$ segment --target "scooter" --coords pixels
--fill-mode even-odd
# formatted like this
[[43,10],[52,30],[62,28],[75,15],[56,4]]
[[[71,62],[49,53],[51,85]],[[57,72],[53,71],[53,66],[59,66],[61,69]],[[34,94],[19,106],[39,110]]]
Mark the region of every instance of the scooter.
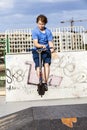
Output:
[[39,70],[40,68],[39,73],[39,84],[36,86],[38,86],[37,90],[39,95],[41,95],[41,98],[45,93],[45,89],[43,81],[42,72],[42,68],[41,55],[42,52],[45,51],[49,49],[49,50],[54,47],[48,47],[50,48],[46,48],[32,49],[28,49],[28,51],[37,51],[39,55]]

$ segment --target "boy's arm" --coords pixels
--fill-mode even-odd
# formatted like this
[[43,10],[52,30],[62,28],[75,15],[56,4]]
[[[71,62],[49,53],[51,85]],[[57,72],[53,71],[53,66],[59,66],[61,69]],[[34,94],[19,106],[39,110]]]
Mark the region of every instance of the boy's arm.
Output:
[[52,47],[52,49],[50,49],[52,54],[54,51],[54,45],[52,41],[49,41],[49,47]]
[[32,33],[32,37],[34,45],[36,48],[47,48],[45,46],[38,43],[38,35],[36,30],[33,30]]
[[49,50],[51,50],[51,53],[52,59],[57,59],[58,57],[58,55],[56,51],[55,50],[54,45],[52,41],[50,41],[49,44],[50,48],[51,47],[53,48]]
[[38,39],[34,39],[33,42],[35,47],[40,48],[46,48],[46,46],[44,45],[42,45],[38,43]]

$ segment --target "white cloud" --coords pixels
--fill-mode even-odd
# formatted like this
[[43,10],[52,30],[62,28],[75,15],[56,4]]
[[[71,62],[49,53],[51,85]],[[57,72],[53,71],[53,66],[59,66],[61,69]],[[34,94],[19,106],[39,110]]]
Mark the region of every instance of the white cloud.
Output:
[[[42,2],[47,3],[45,2],[49,3],[60,2],[70,2],[77,1],[81,1],[79,0],[32,0],[32,2]],[[29,2],[30,2],[30,0],[26,0]]]
[[[15,24],[19,26],[21,24],[27,24],[27,27],[34,27],[36,24],[36,16],[41,13],[45,13],[48,18],[48,22],[47,26],[53,27],[57,27],[69,25],[71,24],[68,22],[61,24],[60,21],[66,21],[72,19],[72,16],[74,20],[82,20],[86,18],[87,16],[86,4],[83,3],[82,0],[0,0],[0,23],[5,25],[5,27],[7,23],[9,25],[11,24]],[[87,22],[85,21],[83,22],[80,22],[80,24],[82,24],[84,23],[85,26],[87,26],[86,24]],[[79,24],[79,22],[75,22],[74,25]],[[81,3],[79,2],[76,1],[81,1]],[[71,1],[72,3],[72,4],[70,3]],[[75,4],[78,3],[78,5]],[[35,1],[35,5],[34,3]],[[45,3],[42,3],[43,2]],[[63,3],[64,2],[66,3]]]
[[14,0],[0,0],[0,10],[8,9],[9,8],[13,8],[14,4]]
[[[73,17],[74,23],[74,25],[79,26],[80,25],[81,27],[81,25],[86,28],[87,28],[87,23],[86,25],[87,21],[87,17],[86,19],[87,15],[87,12],[86,14],[87,10],[74,10],[72,11],[63,11],[60,16],[60,14],[59,13],[60,19],[60,21],[65,21],[65,23],[64,24],[60,24],[58,25],[65,26],[70,25],[70,21],[71,21]],[[81,21],[80,22],[80,20],[81,20]]]
[[56,1],[52,0],[41,0],[39,1],[50,2],[69,2],[76,1],[80,1],[78,0],[54,0]]
[[63,14],[64,18],[68,19],[66,18],[72,18],[73,17],[77,19],[84,19],[82,18],[86,19],[87,15],[87,10],[74,10],[70,11],[63,11],[63,12],[62,16]]

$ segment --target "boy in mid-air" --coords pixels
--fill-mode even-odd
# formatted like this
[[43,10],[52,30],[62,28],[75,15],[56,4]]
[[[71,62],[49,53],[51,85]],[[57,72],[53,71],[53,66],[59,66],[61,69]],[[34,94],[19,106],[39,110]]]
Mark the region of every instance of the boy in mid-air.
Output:
[[[43,15],[39,15],[36,19],[37,27],[32,31],[32,35],[34,46],[34,48],[41,48],[45,49],[46,48],[52,47],[51,49],[44,51],[41,53],[41,57],[43,62],[43,68],[44,66],[43,73],[43,81],[45,89],[46,92],[48,90],[47,83],[49,76],[50,71],[51,57],[51,53],[54,52],[53,42],[51,41],[53,41],[53,37],[51,31],[46,27],[44,26],[46,25],[48,21],[47,22],[47,17]],[[39,78],[39,56],[38,52],[34,52],[33,55],[33,59],[35,64],[35,68],[38,76]]]

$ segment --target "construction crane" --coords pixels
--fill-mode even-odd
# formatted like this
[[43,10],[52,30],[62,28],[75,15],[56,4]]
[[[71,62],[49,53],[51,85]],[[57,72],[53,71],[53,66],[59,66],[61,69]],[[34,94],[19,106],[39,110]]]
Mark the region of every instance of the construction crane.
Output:
[[74,24],[74,22],[80,22],[87,21],[87,19],[79,20],[74,20],[72,17],[72,19],[64,21],[59,22],[62,23],[70,22],[71,28],[71,32],[72,30],[72,28]]

